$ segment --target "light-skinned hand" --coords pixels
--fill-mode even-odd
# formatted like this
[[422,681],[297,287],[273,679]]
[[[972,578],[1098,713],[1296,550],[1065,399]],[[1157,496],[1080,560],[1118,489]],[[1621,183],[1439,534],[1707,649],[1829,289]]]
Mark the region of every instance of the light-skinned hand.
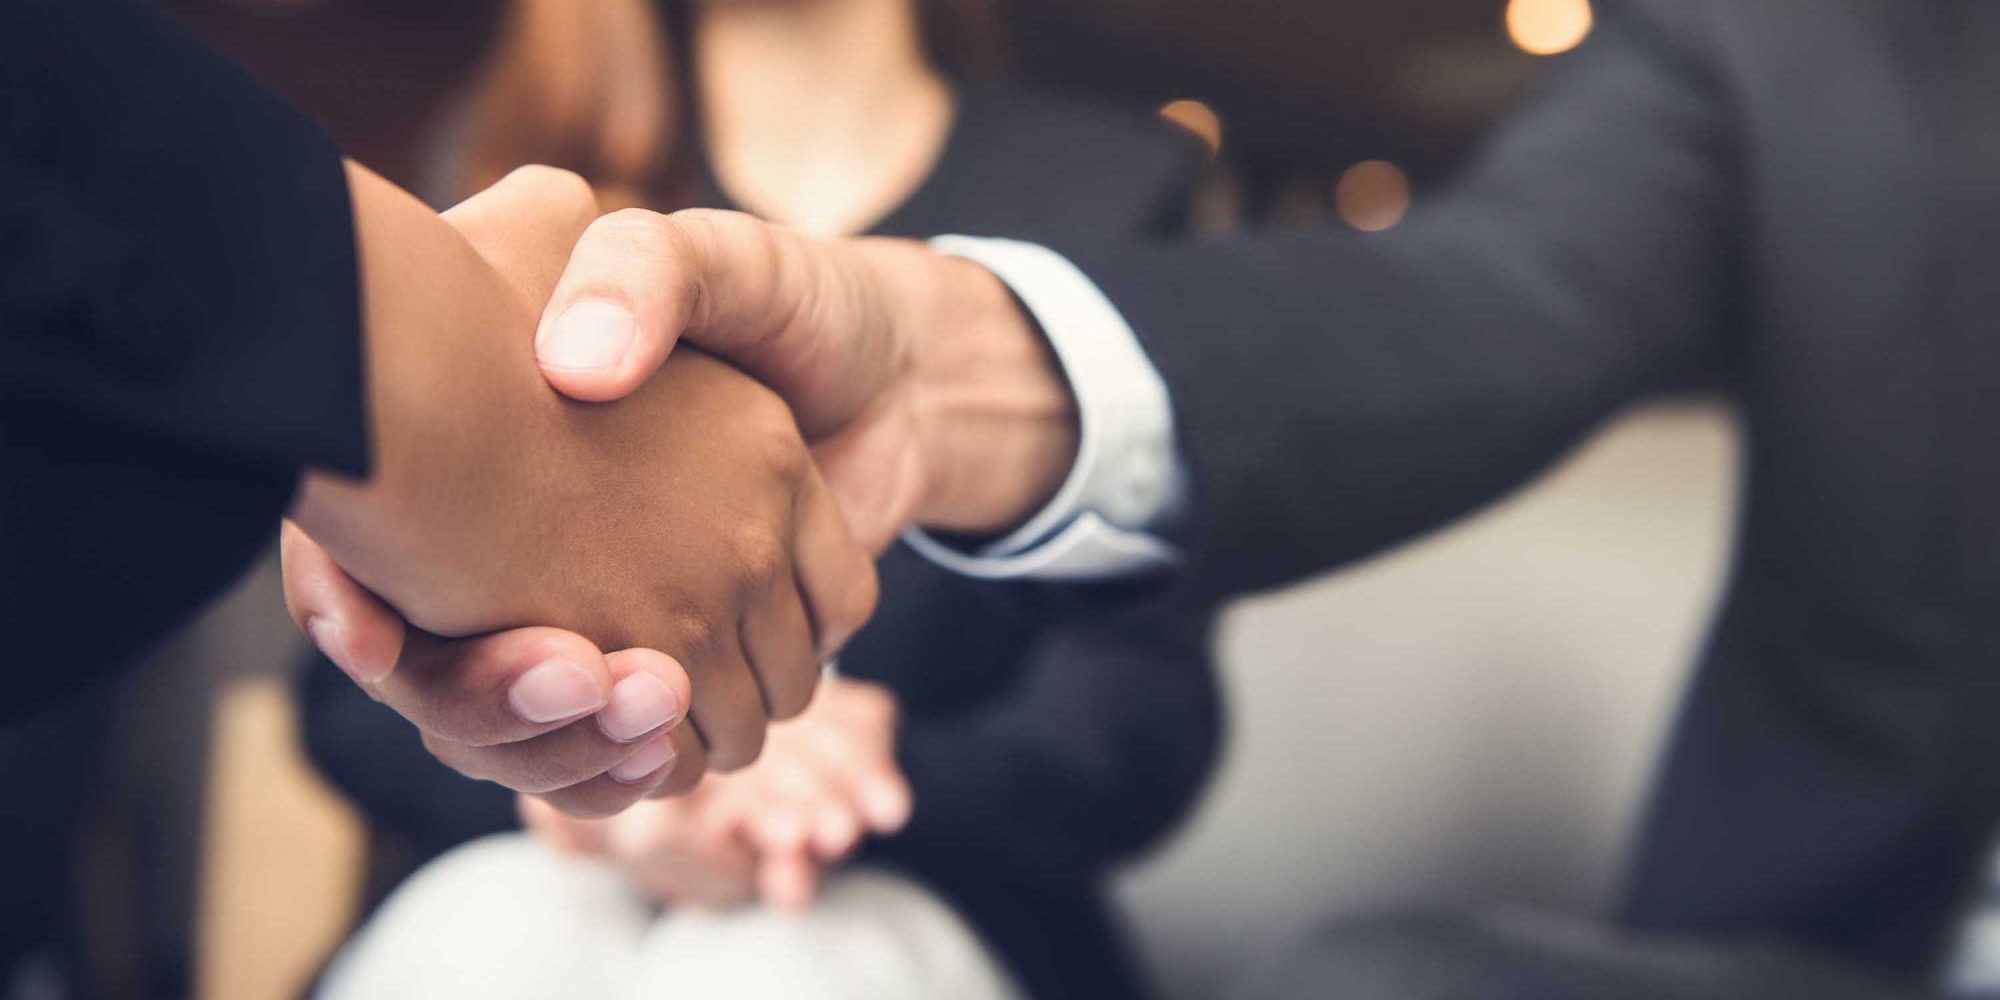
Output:
[[769,905],[795,911],[809,908],[823,873],[850,855],[867,835],[888,835],[900,830],[911,814],[910,788],[894,757],[898,705],[891,693],[877,685],[833,676],[823,683],[812,705],[798,718],[773,726],[763,755],[756,764],[729,775],[710,775],[687,797],[639,805],[607,820],[576,820],[524,798],[521,812],[530,827],[559,849],[608,859],[662,903],[716,907],[743,902],[753,894]]
[[[821,241],[734,211],[690,210],[668,215],[630,208],[599,218],[584,232],[543,314],[536,339],[537,360],[550,384],[576,399],[615,400],[639,389],[681,341],[701,347],[766,383],[790,404],[859,540],[879,552],[911,523],[966,533],[994,533],[1024,519],[1051,496],[1074,463],[1078,432],[1075,402],[1051,350],[1004,285],[985,269],[911,241],[869,238]],[[571,318],[615,315],[621,335],[615,351],[575,333]]]

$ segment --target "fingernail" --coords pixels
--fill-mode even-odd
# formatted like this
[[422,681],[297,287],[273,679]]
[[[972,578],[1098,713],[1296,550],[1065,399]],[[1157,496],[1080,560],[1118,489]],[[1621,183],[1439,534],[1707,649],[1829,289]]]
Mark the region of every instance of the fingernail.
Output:
[[677,753],[670,735],[663,733],[642,746],[624,761],[610,769],[608,773],[613,780],[627,784],[638,784],[650,779],[675,759]]
[[661,679],[651,674],[636,673],[618,682],[613,688],[609,704],[596,715],[599,726],[606,736],[617,742],[630,742],[678,720],[682,708],[673,690]]
[[508,695],[513,710],[523,719],[534,724],[550,723],[595,711],[605,703],[593,678],[580,666],[567,660],[551,659],[532,668],[515,681]]
[[307,619],[305,629],[314,644],[324,656],[357,683],[370,684],[353,666],[346,645],[344,632],[336,621],[316,616]]
[[617,368],[623,361],[636,337],[636,318],[630,310],[616,303],[602,299],[584,299],[568,307],[537,336],[536,351],[539,362],[550,367],[581,370],[609,370]]

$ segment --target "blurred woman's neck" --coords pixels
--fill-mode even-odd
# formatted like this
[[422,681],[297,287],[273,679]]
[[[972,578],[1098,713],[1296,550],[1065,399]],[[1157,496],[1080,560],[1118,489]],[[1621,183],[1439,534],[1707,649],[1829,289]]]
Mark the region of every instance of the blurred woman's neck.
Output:
[[718,183],[732,200],[746,209],[812,233],[833,235],[860,231],[900,205],[932,171],[950,129],[954,103],[948,85],[925,57],[913,0],[709,0],[695,6],[692,48],[708,157]]

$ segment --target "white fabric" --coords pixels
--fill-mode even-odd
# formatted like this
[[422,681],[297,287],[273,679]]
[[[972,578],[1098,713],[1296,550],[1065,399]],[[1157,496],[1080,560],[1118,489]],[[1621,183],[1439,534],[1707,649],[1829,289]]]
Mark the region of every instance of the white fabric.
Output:
[[1008,1000],[1020,996],[1007,974],[955,912],[915,882],[884,872],[857,868],[832,874],[812,909],[797,916],[754,907],[725,912],[657,911],[610,868],[554,852],[525,834],[507,834],[467,844],[424,867],[393,895],[336,958],[320,988],[320,1000],[657,1000],[666,996],[706,1000],[891,1000],[946,997],[974,1000]]
[[1079,408],[1080,436],[1077,462],[1049,504],[1014,532],[971,553],[956,549],[917,529],[904,537],[920,554],[956,572],[992,579],[1088,580],[1144,574],[1172,567],[1179,559],[1178,550],[1152,533],[1180,504],[1184,477],[1174,444],[1171,402],[1165,385],[1124,318],[1085,275],[1058,253],[1036,245],[1009,240],[948,236],[932,240],[933,249],[979,263],[1003,281],[1037,320],[1069,380]]

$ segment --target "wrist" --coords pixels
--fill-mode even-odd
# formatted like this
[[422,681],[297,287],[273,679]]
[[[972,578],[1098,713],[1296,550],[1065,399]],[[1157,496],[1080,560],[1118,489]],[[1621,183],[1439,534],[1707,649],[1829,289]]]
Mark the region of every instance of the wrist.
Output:
[[[349,573],[425,629],[454,633],[482,630],[480,597],[457,576],[467,568],[406,555],[449,536],[448,528],[472,525],[475,513],[497,504],[480,486],[495,453],[508,448],[539,446],[537,412],[552,413],[558,405],[525,358],[533,315],[461,233],[418,200],[363,168],[348,164],[363,317],[364,397],[372,446],[372,473],[365,482],[310,469],[302,476],[290,516]],[[504,548],[481,552],[489,568],[505,560]]]
[[1058,359],[1037,326],[1001,280],[984,267],[964,259],[906,245],[913,258],[889,272],[911,284],[911,294],[897,298],[912,305],[897,318],[909,348],[908,377],[917,436],[926,476],[915,522],[925,527],[967,534],[1000,534],[1028,519],[1054,496],[1076,462],[1080,434],[1077,402]]

